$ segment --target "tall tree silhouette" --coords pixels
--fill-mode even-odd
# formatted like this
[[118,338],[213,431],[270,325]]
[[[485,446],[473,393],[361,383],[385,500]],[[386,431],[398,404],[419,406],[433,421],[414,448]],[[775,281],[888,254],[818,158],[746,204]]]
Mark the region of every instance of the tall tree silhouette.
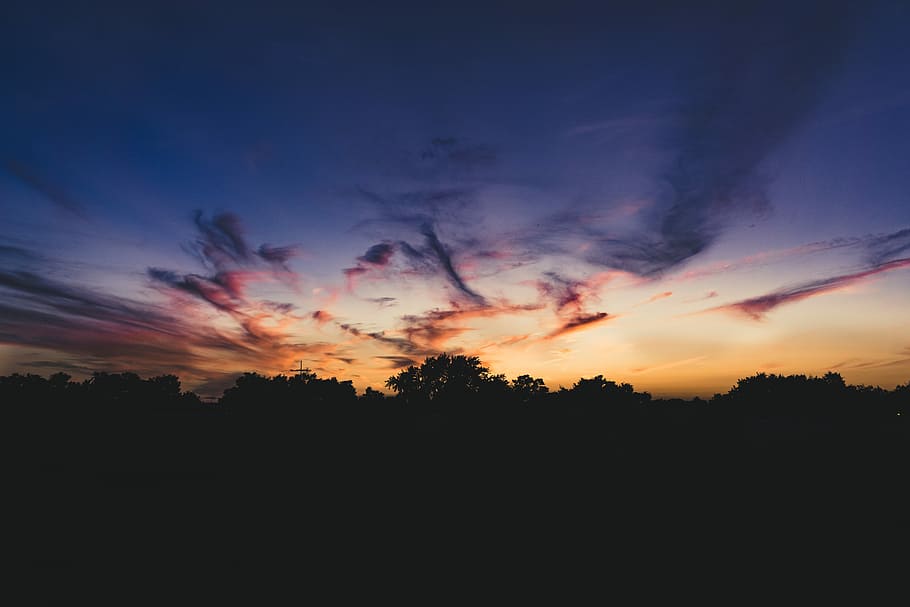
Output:
[[501,376],[492,377],[487,367],[483,366],[478,356],[450,355],[444,353],[434,357],[428,357],[419,367],[411,366],[387,380],[386,386],[394,391],[407,402],[418,401],[436,402],[453,400],[479,394],[486,388],[506,382]]

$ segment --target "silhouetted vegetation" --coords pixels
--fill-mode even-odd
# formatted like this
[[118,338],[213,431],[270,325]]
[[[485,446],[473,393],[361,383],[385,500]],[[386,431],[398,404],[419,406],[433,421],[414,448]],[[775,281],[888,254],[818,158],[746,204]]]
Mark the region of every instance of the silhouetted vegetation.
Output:
[[[98,373],[80,382],[60,372],[47,378],[17,374],[0,378],[0,398],[19,491],[35,500],[31,513],[50,519],[33,551],[88,541],[74,505],[92,495],[115,501],[129,495],[155,496],[194,495],[197,502],[179,515],[229,526],[239,504],[257,509],[258,524],[268,527],[271,518],[304,517],[334,542],[349,529],[365,530],[386,520],[426,520],[441,508],[487,519],[507,507],[519,519],[546,506],[564,512],[618,507],[633,502],[645,512],[656,503],[677,509],[707,496],[789,499],[826,478],[832,486],[895,472],[907,463],[910,384],[891,390],[846,384],[837,372],[820,376],[756,374],[708,400],[658,399],[600,375],[578,380],[572,387],[549,390],[542,380],[524,374],[511,380],[490,373],[477,357],[439,355],[391,376],[386,384],[393,396],[369,389],[358,397],[350,381],[319,378],[309,371],[271,377],[246,372],[215,402],[206,402],[183,389],[173,374],[143,379],[132,373]],[[234,541],[213,531],[205,558],[222,558]],[[472,504],[484,502],[481,515]]]

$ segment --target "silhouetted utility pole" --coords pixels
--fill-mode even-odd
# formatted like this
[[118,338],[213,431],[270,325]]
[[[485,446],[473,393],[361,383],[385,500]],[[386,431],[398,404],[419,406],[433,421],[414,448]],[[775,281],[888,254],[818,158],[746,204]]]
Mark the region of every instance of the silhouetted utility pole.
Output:
[[303,360],[299,360],[299,368],[295,369],[291,369],[288,371],[295,372],[299,378],[300,375],[301,376],[305,375],[308,373],[308,369],[303,368]]

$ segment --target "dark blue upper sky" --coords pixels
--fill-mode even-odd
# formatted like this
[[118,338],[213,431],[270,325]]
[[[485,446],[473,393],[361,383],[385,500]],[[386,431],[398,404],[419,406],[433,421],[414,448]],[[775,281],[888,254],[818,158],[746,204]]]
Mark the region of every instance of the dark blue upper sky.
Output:
[[[637,140],[671,150],[687,128],[699,128],[687,105],[724,102],[725,72],[756,67],[752,53],[772,58],[755,72],[797,64],[777,82],[760,73],[742,91],[760,96],[768,84],[791,89],[809,80],[804,107],[782,118],[781,135],[791,137],[808,121],[828,119],[820,134],[850,130],[864,111],[863,130],[849,138],[864,154],[841,153],[835,159],[899,172],[899,137],[906,125],[907,80],[906,7],[899,1],[864,10],[841,8],[835,3],[757,3],[755,8],[725,3],[649,3],[611,8],[609,3],[559,3],[558,7],[494,2],[449,8],[417,4],[392,6],[283,3],[263,7],[230,3],[147,3],[145,7],[90,2],[74,6],[31,4],[6,11],[3,41],[3,154],[107,213],[116,211],[125,196],[112,181],[138,182],[179,209],[188,204],[234,206],[273,197],[306,206],[370,177],[396,173],[397,163],[433,137],[454,137],[494,147],[502,162],[500,180],[574,189],[594,196],[628,178],[614,168],[625,160],[652,182],[663,166],[636,168],[657,158],[635,156]],[[771,105],[792,92],[774,93]],[[799,65],[805,53],[818,53]]]

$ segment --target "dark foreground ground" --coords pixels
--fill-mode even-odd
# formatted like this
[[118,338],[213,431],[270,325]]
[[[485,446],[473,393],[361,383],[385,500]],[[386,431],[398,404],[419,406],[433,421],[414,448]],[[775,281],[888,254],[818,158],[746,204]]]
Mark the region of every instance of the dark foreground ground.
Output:
[[778,403],[654,402],[612,406],[599,402],[536,402],[515,407],[473,402],[411,405],[357,401],[291,409],[243,408],[191,403],[123,407],[123,402],[68,408],[52,402],[6,402],[5,441],[10,472],[6,487],[8,546],[13,563],[26,570],[36,601],[75,596],[85,585],[118,571],[172,571],[200,579],[205,571],[288,570],[306,588],[330,589],[337,602],[357,593],[424,599],[426,585],[451,598],[495,581],[504,600],[517,589],[565,601],[583,582],[607,591],[606,581],[633,575],[652,579],[638,589],[643,595],[666,586],[668,572],[690,571],[686,584],[746,573],[773,580],[803,576],[809,564],[860,565],[887,555],[902,577],[908,514],[906,491],[910,461],[910,428],[901,414],[902,400],[895,398],[860,413],[848,403],[798,408]]

